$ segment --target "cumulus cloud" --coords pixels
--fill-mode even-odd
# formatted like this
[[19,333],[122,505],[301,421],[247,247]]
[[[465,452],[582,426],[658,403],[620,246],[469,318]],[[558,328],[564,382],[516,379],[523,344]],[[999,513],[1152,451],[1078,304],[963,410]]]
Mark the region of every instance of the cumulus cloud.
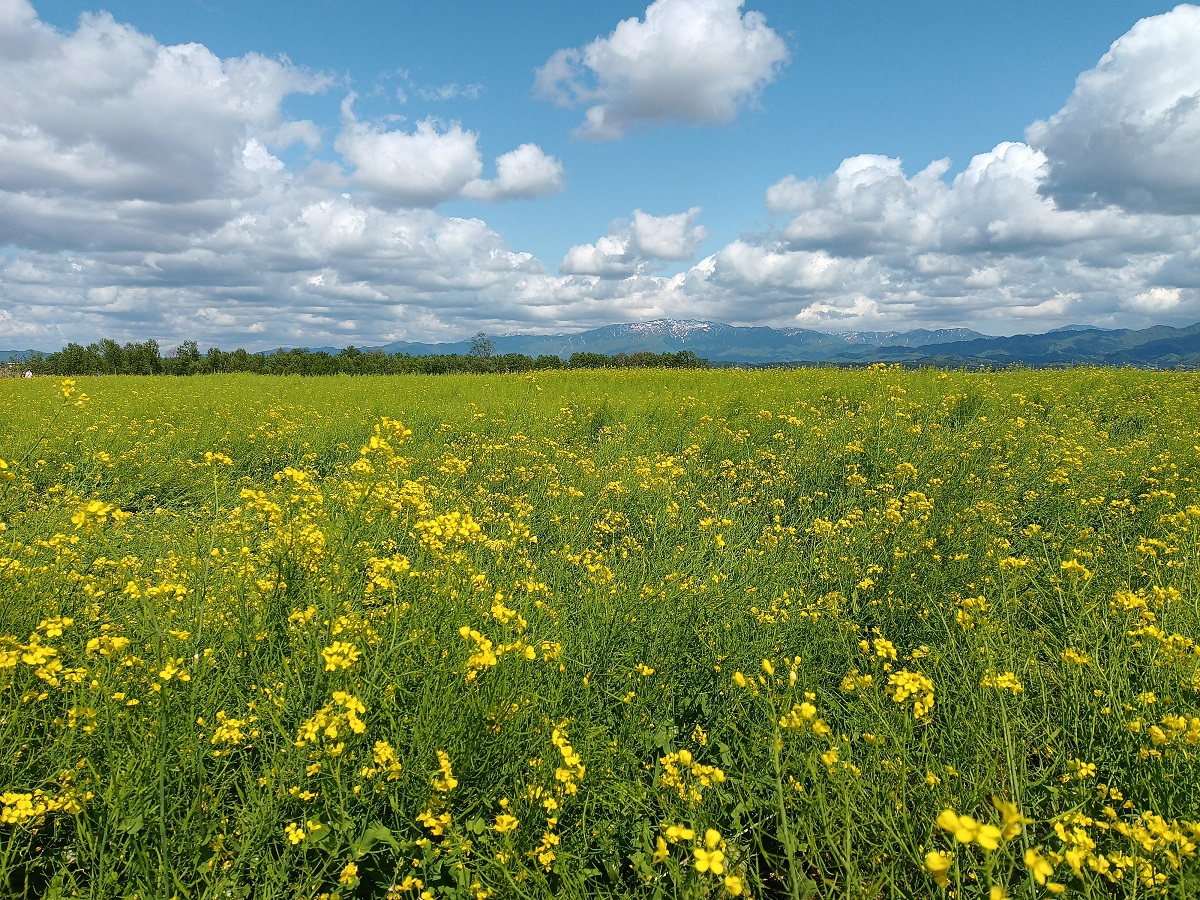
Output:
[[[74,203],[135,203],[145,207],[235,200],[258,193],[271,150],[299,142],[314,145],[320,137],[312,122],[289,120],[280,110],[286,95],[322,91],[330,80],[287,63],[255,55],[223,60],[196,43],[168,47],[105,14],[82,16],[77,31],[65,35],[40,22],[26,0],[6,0],[0,22],[0,129],[0,189],[11,203],[14,195],[69,199]],[[0,244],[18,235],[0,233]],[[13,220],[0,209],[0,220]]]
[[247,208],[262,204],[286,179],[282,162],[272,153],[297,143],[314,146],[320,137],[312,122],[287,118],[280,109],[288,94],[320,92],[330,79],[281,61],[254,55],[222,60],[197,43],[168,47],[105,14],[83,16],[75,32],[62,33],[41,22],[25,0],[0,3],[0,195],[0,244],[36,249],[163,251],[184,249],[195,235],[206,233]]
[[497,177],[491,180],[475,179],[463,186],[462,194],[466,198],[493,201],[520,198],[530,199],[564,190],[564,169],[562,163],[556,158],[547,154],[535,144],[526,143],[496,159]]
[[345,124],[335,143],[335,148],[353,168],[353,181],[370,191],[379,202],[400,207],[434,206],[459,195],[466,185],[480,176],[483,166],[476,133],[463,129],[458,122],[445,127],[433,119],[426,119],[418,123],[413,131],[383,130],[354,118],[349,101],[345,105]]
[[746,104],[754,101],[763,87],[773,81],[789,54],[784,40],[767,25],[765,16],[755,11],[741,12],[744,0],[655,0],[646,10],[644,19],[632,18],[621,21],[609,36],[597,38],[585,47],[558,50],[536,74],[536,94],[564,106],[586,106],[585,120],[575,134],[592,141],[621,138],[631,127],[675,121],[693,124],[721,124],[730,122]]
[[1048,120],[1035,122],[1027,129],[1027,142],[1047,155],[1049,170],[1041,190],[1064,207],[1086,208],[1115,204],[1131,211],[1200,214],[1200,54],[1200,7],[1182,4],[1170,12],[1142,20],[1115,42],[1094,68],[1082,74],[1065,106]]
[[[1058,115],[1031,128],[1029,143],[1002,142],[955,169],[946,159],[908,170],[900,159],[868,154],[851,157],[823,177],[787,177],[766,188],[766,205],[775,222],[761,234],[744,234],[672,276],[658,274],[665,265],[693,260],[708,237],[697,208],[658,217],[637,209],[596,241],[571,246],[556,274],[478,218],[445,216],[435,207],[450,200],[502,201],[563,190],[563,164],[531,142],[499,155],[488,178],[477,133],[454,122],[359,122],[348,99],[331,155],[311,123],[291,120],[281,110],[288,93],[323,90],[329,79],[263,56],[221,60],[199,45],[168,47],[106,16],[85,17],[71,34],[43,25],[24,0],[0,2],[0,345],[46,347],[98,337],[239,346],[376,344],[395,339],[456,339],[483,329],[554,331],[663,316],[838,329],[963,325],[996,332],[1043,330],[1075,320],[1121,327],[1200,320],[1200,218],[1187,204],[1187,173],[1177,163],[1188,135],[1186,60],[1161,70],[1152,65],[1144,34],[1174,47],[1156,19],[1139,23],[1092,72],[1118,73],[1103,84],[1085,77]],[[696,75],[694,96],[674,87],[685,29],[662,24],[672,16],[716,10],[708,32],[765,35],[765,22],[736,3],[661,0],[597,44],[595,67],[567,54],[557,86],[567,102],[590,105],[612,133],[655,120],[719,121],[678,106],[651,107],[649,98],[725,96],[730,116],[761,86],[723,92]],[[1072,142],[1104,126],[1106,103],[1134,146],[1161,136],[1162,173],[1130,169],[1137,196],[1101,180]],[[315,147],[326,160],[289,165],[281,148],[297,142]],[[725,57],[705,45],[692,53],[720,75]],[[1161,20],[1186,24],[1195,7],[1182,7]],[[630,80],[615,74],[627,57]],[[1131,111],[1147,110],[1146,128]],[[633,46],[656,51],[637,59]],[[1175,200],[1167,185],[1184,184]]]
[[1196,221],[1176,216],[1135,214],[1116,208],[1063,209],[1044,191],[1051,169],[1046,153],[1021,143],[1006,142],[974,157],[963,170],[949,178],[949,162],[940,160],[909,177],[898,159],[868,155],[849,158],[825,179],[785,178],[768,188],[765,200],[770,211],[790,217],[779,234],[756,241],[741,240],[719,252],[709,285],[731,291],[752,289],[775,303],[793,302],[800,307],[793,317],[798,324],[854,322],[860,325],[959,324],[967,320],[985,329],[990,321],[1000,330],[1066,323],[1074,316],[1114,323],[1125,313],[1168,314],[1177,317],[1200,315],[1200,297],[1181,286],[1160,283],[1181,253],[1196,246]]
[[627,223],[613,223],[613,232],[593,243],[571,246],[560,266],[560,272],[572,275],[594,275],[609,278],[648,272],[652,262],[660,260],[680,261],[692,258],[700,245],[708,236],[707,228],[694,224],[701,211],[697,206],[685,212],[664,216],[654,216],[638,209]]
[[464,130],[460,123],[444,124],[430,117],[418,123],[413,131],[387,130],[358,120],[353,114],[353,93],[343,102],[343,128],[334,146],[353,170],[352,181],[369,191],[376,202],[395,207],[432,207],[449,200],[463,198],[492,201],[540,196],[564,190],[562,163],[530,142],[496,158],[497,178],[482,179],[483,163],[476,132]]

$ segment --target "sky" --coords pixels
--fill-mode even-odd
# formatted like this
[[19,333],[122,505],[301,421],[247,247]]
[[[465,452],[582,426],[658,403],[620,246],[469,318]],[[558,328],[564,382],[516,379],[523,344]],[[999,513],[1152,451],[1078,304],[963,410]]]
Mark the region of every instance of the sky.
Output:
[[458,340],[476,333],[553,333],[663,318],[836,331],[966,327],[990,334],[1038,333],[1071,323],[1120,328],[1200,322],[1200,7],[1138,0],[1011,0],[1007,4],[822,0],[597,0],[587,5],[548,0],[335,3],[331,0],[115,0],[99,5],[61,0],[0,0],[0,349],[57,349],[69,341],[197,341],[202,347],[367,346],[398,340]]

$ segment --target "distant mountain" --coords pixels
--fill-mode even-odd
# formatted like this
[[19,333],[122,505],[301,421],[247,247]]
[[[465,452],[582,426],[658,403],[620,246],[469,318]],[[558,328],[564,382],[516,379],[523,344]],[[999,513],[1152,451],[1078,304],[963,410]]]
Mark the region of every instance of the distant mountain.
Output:
[[823,361],[829,363],[900,362],[923,365],[954,366],[1002,366],[1019,364],[1034,366],[1102,365],[1126,365],[1150,368],[1200,367],[1200,323],[1183,328],[1156,326],[1140,330],[1122,329],[1105,330],[1090,328],[949,342],[919,348],[877,347],[865,352],[840,353]]
[[0,363],[4,363],[23,360],[31,355],[36,351],[28,350],[0,350]]
[[1065,332],[1090,331],[1105,331],[1113,329],[1104,329],[1097,326],[1076,324],[1069,324],[1049,331],[1050,334]]
[[[993,337],[963,328],[880,332],[852,331],[829,333],[800,328],[741,327],[706,321],[662,319],[648,322],[612,325],[576,333],[549,335],[489,335],[495,354],[556,355],[565,358],[576,352],[618,353],[691,351],[715,364],[826,364],[859,365],[878,361],[937,366],[1001,366],[1128,365],[1144,367],[1200,367],[1200,324],[1184,328],[1157,326],[1145,329],[1106,329],[1085,325],[1070,325],[1042,334]],[[470,341],[438,344],[397,342],[380,347],[384,352],[418,355],[470,352]]]
[[[969,329],[916,330],[905,332],[859,332],[829,333],[800,328],[741,327],[706,321],[662,319],[648,322],[612,325],[577,333],[548,335],[490,334],[494,354],[520,353],[531,356],[554,355],[565,358],[577,352],[608,354],[645,352],[660,353],[688,350],[713,362],[762,364],[822,360],[861,348],[898,347],[915,348],[986,337]],[[419,355],[470,352],[470,340],[450,343],[395,342],[376,348],[388,353]]]
[[[716,365],[774,365],[797,364],[860,365],[878,362],[957,367],[1125,365],[1149,368],[1200,367],[1200,323],[1184,328],[1157,326],[1144,329],[1103,329],[1085,325],[1069,325],[1046,333],[995,337],[961,328],[896,332],[851,331],[830,333],[801,328],[741,327],[706,321],[663,319],[648,322],[610,325],[581,332],[545,335],[489,334],[494,354],[554,355],[565,359],[580,351],[607,355],[690,351]],[[397,342],[358,350],[422,356],[471,352],[471,340],[443,343]],[[0,351],[0,362],[23,358],[33,351]],[[337,347],[307,348],[337,354]]]

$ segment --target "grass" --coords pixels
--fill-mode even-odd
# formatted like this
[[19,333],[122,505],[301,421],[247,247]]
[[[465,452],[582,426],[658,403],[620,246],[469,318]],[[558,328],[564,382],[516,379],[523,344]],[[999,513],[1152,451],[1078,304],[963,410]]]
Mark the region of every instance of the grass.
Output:
[[1196,605],[1200,398],[1196,374],[1095,370],[971,374],[882,369],[769,372],[598,371],[530,375],[308,379],[231,376],[12,381],[0,406],[0,742],[0,883],[14,896],[168,897],[880,897],[1194,896],[1199,888],[1200,625]]

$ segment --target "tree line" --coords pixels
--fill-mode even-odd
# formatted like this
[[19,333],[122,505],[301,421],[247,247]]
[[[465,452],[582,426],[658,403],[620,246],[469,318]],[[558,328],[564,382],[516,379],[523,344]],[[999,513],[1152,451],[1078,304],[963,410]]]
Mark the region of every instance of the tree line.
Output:
[[202,353],[195,341],[186,341],[165,356],[155,340],[120,344],[108,338],[85,346],[72,342],[58,352],[36,353],[9,364],[10,369],[55,376],[100,375],[190,375],[243,372],[261,374],[316,376],[341,374],[354,375],[483,373],[513,373],[559,369],[634,368],[708,368],[708,362],[689,351],[656,354],[648,352],[606,354],[575,353],[565,360],[555,355],[493,354],[489,341],[475,340],[470,353],[420,356],[384,353],[380,350],[363,351],[352,346],[333,354],[322,350],[293,349],[254,354],[240,348],[230,352],[213,347]]

